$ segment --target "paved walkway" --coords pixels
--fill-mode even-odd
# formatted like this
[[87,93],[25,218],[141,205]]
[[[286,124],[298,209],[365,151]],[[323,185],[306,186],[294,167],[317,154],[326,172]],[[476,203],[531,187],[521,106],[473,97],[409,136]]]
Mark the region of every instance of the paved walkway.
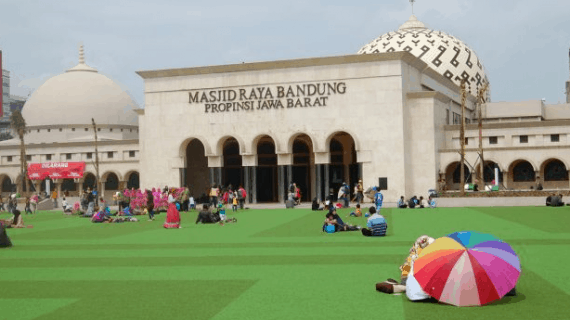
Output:
[[[440,207],[501,207],[524,206],[545,206],[545,197],[484,197],[480,198],[436,198],[437,206]],[[285,208],[285,205],[281,203],[260,203],[256,204],[247,204],[245,208],[256,209],[281,209]],[[295,208],[304,209],[311,208],[311,203],[305,202]],[[396,208],[396,202],[384,202],[384,207],[389,208]],[[366,202],[362,204],[363,209],[374,205],[370,202]],[[58,203],[58,208],[51,210],[52,211],[61,211],[60,203]],[[118,210],[118,206],[111,206],[111,210],[114,211]],[[351,207],[354,207],[355,203],[351,203]]]

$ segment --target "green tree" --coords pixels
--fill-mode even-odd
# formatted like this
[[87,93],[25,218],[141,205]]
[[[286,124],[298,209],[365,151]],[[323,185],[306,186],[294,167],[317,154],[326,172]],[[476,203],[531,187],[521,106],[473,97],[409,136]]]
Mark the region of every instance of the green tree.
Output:
[[21,111],[17,110],[12,113],[10,119],[11,127],[15,135],[17,135],[20,141],[20,174],[16,180],[17,190],[18,193],[23,194],[22,190],[23,186],[23,180],[26,184],[26,190],[29,191],[30,189],[29,180],[27,176],[27,164],[25,144],[24,140],[24,136],[26,132],[27,127],[26,122],[22,115]]

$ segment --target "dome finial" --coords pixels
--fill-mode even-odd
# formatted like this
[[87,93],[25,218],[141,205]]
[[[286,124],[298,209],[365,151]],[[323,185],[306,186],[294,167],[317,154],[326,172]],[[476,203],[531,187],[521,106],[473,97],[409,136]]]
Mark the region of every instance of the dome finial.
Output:
[[409,0],[410,4],[411,2],[412,11],[412,15],[414,15],[414,3],[417,1],[415,0]]
[[97,70],[89,66],[85,63],[84,48],[83,44],[81,41],[79,44],[79,59],[78,64],[74,67],[70,69],[69,68],[66,72],[80,71],[97,72]]
[[85,64],[84,50],[84,46],[83,46],[82,42],[80,42],[79,47],[79,64]]

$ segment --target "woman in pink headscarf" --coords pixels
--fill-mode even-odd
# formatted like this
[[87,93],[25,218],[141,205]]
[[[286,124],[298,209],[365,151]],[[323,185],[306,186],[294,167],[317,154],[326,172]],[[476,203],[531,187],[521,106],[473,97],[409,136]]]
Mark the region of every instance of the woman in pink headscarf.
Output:
[[176,200],[173,193],[174,193],[174,189],[170,189],[168,195],[168,207],[166,220],[164,224],[164,228],[180,228],[180,214],[176,207]]

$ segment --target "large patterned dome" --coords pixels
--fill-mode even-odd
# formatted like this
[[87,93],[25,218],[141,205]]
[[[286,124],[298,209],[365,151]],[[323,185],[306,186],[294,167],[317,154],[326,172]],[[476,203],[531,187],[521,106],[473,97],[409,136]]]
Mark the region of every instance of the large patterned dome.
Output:
[[385,33],[359,50],[358,54],[366,54],[392,52],[406,51],[411,53],[426,63],[430,67],[438,72],[445,77],[451,80],[459,86],[462,79],[467,79],[470,85],[466,86],[475,97],[484,83],[488,81],[482,64],[473,50],[457,38],[440,31],[435,31],[429,29],[412,14],[409,20],[402,25],[397,31]]

